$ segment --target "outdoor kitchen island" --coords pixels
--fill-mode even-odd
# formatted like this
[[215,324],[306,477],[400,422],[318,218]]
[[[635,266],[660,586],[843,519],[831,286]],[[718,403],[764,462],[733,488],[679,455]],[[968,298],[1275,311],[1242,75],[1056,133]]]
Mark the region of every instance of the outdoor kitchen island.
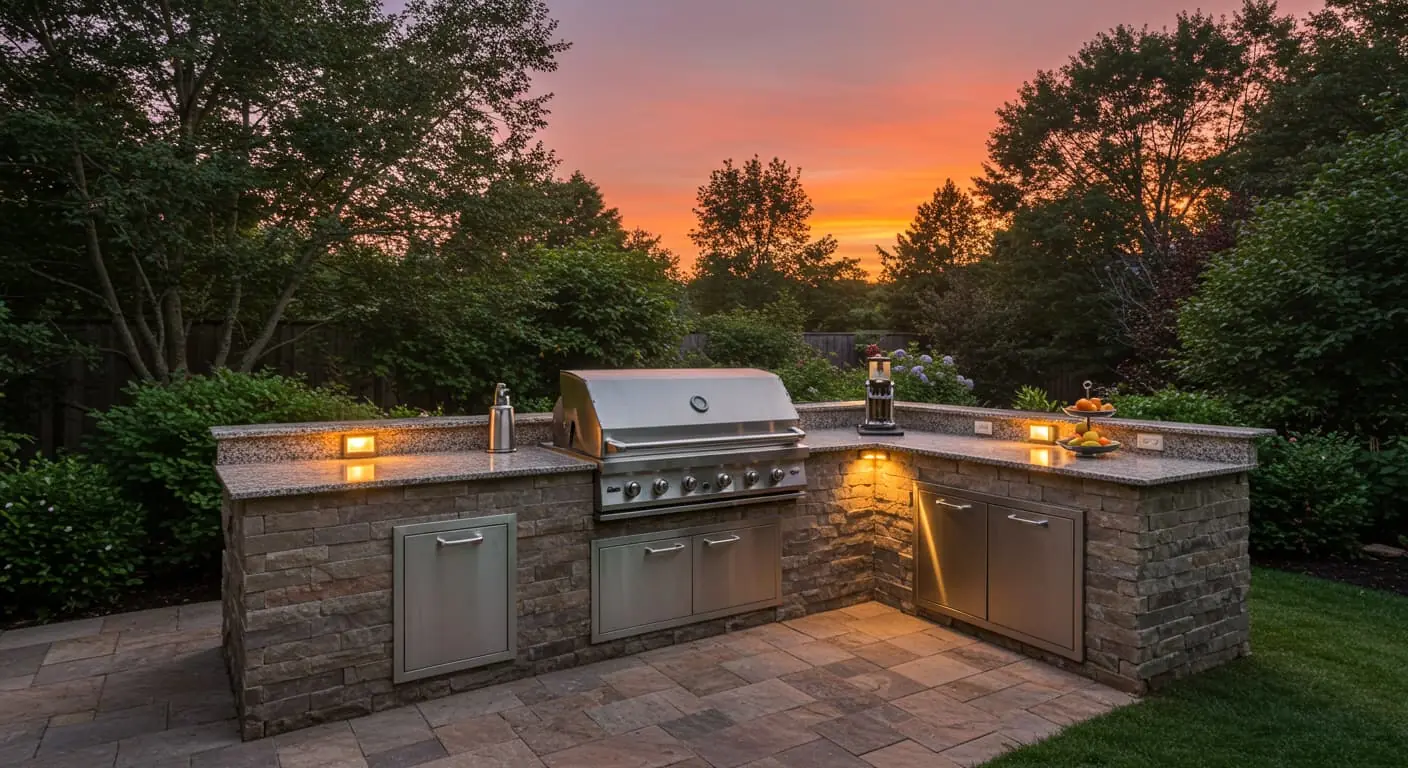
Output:
[[[1248,471],[1255,467],[1254,430],[1111,420],[1107,430],[1131,447],[1137,434],[1160,436],[1162,452],[1127,450],[1096,459],[1071,458],[1058,446],[1025,442],[1033,422],[1071,431],[1074,421],[1058,416],[947,406],[895,404],[905,436],[860,436],[861,403],[797,405],[798,425],[806,434],[805,496],[601,520],[596,463],[548,447],[554,428],[549,414],[520,415],[518,452],[489,455],[483,417],[217,428],[218,470],[225,488],[224,645],[246,740],[876,599],[1136,694],[1248,653]],[[348,434],[375,438],[375,458],[341,459]],[[989,424],[991,436],[974,436],[974,420]],[[667,563],[659,573],[640,572],[650,562]],[[437,573],[442,552],[452,565]]]

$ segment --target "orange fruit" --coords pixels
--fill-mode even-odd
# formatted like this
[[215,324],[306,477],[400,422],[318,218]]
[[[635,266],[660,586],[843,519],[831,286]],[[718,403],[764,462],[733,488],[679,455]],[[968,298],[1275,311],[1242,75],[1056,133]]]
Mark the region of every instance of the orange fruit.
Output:
[[1103,437],[1098,440],[1101,446],[1106,446],[1111,444],[1111,440]]
[[1108,403],[1101,405],[1100,410],[1103,411],[1113,411],[1115,407],[1111,404]]
[[1096,405],[1089,399],[1081,398],[1075,404],[1075,408],[1080,411],[1091,411],[1096,410]]
[[1090,398],[1090,402],[1098,409],[1102,406],[1102,402],[1100,398],[1094,397],[1095,398]]

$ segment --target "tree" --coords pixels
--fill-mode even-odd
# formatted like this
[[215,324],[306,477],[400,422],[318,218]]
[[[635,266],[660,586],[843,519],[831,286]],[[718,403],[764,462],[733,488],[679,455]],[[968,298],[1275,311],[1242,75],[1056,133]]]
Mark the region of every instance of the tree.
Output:
[[897,236],[895,250],[889,251],[877,246],[882,262],[881,282],[888,285],[892,301],[892,327],[896,330],[914,330],[920,321],[922,304],[932,301],[948,289],[947,274],[953,267],[975,261],[990,250],[991,236],[985,221],[971,197],[957,187],[951,179],[946,179],[944,185],[937,189],[930,200],[920,204],[913,222],[905,232]]
[[392,255],[442,245],[452,237],[460,208],[514,163],[543,164],[549,160],[530,140],[544,122],[546,96],[528,96],[531,73],[554,69],[553,56],[563,49],[541,0],[411,0],[401,13],[387,14],[376,0],[229,0],[175,5],[148,1],[123,3],[8,3],[0,12],[0,253],[6,262],[72,292],[113,323],[121,351],[143,379],[167,381],[186,370],[186,330],[196,318],[223,317],[221,342],[213,363],[251,371],[267,350],[276,327],[306,284],[348,250],[372,244]]
[[759,308],[793,291],[806,310],[810,327],[822,327],[837,315],[837,292],[865,278],[857,259],[836,257],[837,241],[829,235],[812,242],[809,221],[814,208],[801,182],[801,172],[776,157],[765,167],[756,156],[739,167],[727,159],[723,168],[712,172],[708,183],[699,188],[694,212],[699,224],[689,235],[701,252],[690,288],[697,306],[705,314],[737,308]]
[[1188,380],[1226,396],[1245,413],[1266,426],[1297,428],[1321,427],[1380,437],[1403,434],[1408,424],[1408,266],[1408,112],[1389,119],[1393,126],[1372,136],[1352,139],[1299,196],[1264,203],[1233,248],[1216,257],[1196,295],[1183,306],[1178,333],[1184,347],[1178,365]]

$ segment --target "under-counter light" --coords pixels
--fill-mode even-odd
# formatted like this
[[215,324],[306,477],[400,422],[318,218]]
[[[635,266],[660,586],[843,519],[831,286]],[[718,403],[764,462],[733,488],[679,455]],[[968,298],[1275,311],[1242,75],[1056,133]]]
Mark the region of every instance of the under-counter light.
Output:
[[888,460],[888,453],[885,451],[866,451],[862,453],[862,459],[869,460]]
[[1029,450],[1029,461],[1034,465],[1047,467],[1051,466],[1051,449],[1045,448],[1034,448]]
[[1037,443],[1052,444],[1056,442],[1058,431],[1056,425],[1052,424],[1030,424],[1028,430],[1028,441]]
[[349,464],[344,467],[344,473],[345,481],[350,483],[365,482],[371,481],[375,479],[375,463],[367,462],[365,463]]
[[342,437],[342,453],[344,458],[368,458],[377,456],[375,435],[353,435],[349,434]]

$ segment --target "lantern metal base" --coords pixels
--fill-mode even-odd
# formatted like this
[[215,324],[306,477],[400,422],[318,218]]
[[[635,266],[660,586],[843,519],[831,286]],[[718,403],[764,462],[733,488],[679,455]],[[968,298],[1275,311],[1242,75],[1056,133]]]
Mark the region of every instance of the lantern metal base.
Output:
[[863,423],[857,426],[858,433],[864,435],[876,435],[899,436],[904,434],[903,430],[895,424],[877,424]]

